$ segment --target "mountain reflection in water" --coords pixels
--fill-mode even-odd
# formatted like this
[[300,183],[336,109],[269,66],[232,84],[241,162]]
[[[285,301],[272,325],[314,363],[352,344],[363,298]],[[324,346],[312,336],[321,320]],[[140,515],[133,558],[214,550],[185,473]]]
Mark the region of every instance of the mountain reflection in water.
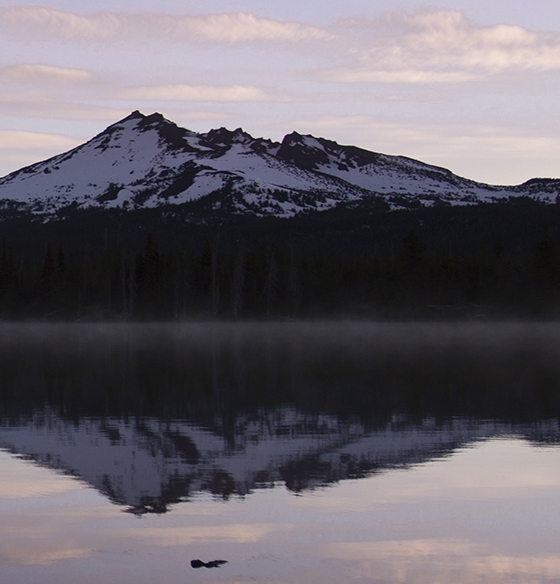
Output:
[[537,444],[559,442],[560,325],[524,324],[402,325],[338,323],[231,324],[137,325],[3,325],[0,329],[0,447],[24,457],[83,479],[118,504],[137,514],[166,512],[171,505],[206,491],[220,498],[249,495],[254,489],[283,485],[296,493],[348,479],[365,477],[385,469],[422,463],[483,439],[514,434]]

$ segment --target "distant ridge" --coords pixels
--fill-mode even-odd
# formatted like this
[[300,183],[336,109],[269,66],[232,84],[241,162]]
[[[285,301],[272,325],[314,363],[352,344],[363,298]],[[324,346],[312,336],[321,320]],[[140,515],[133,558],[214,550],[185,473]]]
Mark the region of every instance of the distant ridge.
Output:
[[0,179],[0,204],[3,209],[14,209],[48,217],[69,209],[97,208],[130,210],[173,206],[195,201],[202,201],[207,209],[226,214],[277,217],[290,217],[300,213],[333,209],[340,204],[357,204],[374,201],[388,210],[437,205],[464,205],[526,197],[545,203],[555,203],[560,191],[560,179],[534,178],[520,185],[511,187],[489,185],[462,178],[445,169],[408,158],[371,152],[354,146],[343,146],[333,141],[292,132],[279,142],[253,137],[239,128],[231,131],[221,127],[202,134],[181,128],[158,113],[146,116],[137,110],[87,142],[69,151],[21,169]]

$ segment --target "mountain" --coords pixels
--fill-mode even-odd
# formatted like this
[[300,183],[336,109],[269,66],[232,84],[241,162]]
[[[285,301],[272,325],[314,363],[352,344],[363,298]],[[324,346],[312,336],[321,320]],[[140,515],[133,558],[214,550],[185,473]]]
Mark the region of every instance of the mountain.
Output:
[[14,172],[0,179],[0,210],[30,211],[36,215],[53,217],[62,210],[97,208],[129,210],[164,207],[199,201],[209,210],[228,214],[264,217],[291,217],[303,212],[329,210],[342,203],[348,205],[374,202],[389,210],[442,204],[462,206],[475,203],[501,201],[517,197],[526,197],[552,204],[560,193],[560,179],[534,179],[515,187],[493,186],[462,178],[445,169],[404,157],[381,154],[294,132],[285,136],[281,143],[251,136],[240,128],[233,131],[222,128],[202,134],[183,129],[157,113],[148,116],[136,111],[77,148]]

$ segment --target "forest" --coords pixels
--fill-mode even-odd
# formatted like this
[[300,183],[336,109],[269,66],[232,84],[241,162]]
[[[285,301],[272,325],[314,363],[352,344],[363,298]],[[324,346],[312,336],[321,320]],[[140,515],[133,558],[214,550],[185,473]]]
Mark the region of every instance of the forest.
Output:
[[533,247],[515,253],[498,244],[469,251],[426,247],[419,232],[410,229],[397,248],[381,250],[369,247],[353,255],[288,246],[276,246],[262,240],[243,241],[235,245],[223,245],[218,235],[198,248],[186,249],[163,247],[151,233],[147,235],[143,246],[136,250],[107,246],[102,249],[81,253],[47,242],[44,254],[24,256],[6,240],[0,252],[0,319],[5,320],[112,320],[259,319],[341,318],[388,319],[450,319],[553,318],[560,312],[560,247],[546,235]]

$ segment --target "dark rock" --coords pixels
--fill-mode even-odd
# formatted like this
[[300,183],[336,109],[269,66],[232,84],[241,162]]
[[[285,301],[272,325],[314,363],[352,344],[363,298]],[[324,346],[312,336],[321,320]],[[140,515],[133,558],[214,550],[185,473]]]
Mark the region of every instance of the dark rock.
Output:
[[215,560],[208,562],[204,562],[200,559],[196,559],[191,561],[191,567],[197,569],[202,567],[211,568],[217,568],[224,564],[229,563],[224,560]]

